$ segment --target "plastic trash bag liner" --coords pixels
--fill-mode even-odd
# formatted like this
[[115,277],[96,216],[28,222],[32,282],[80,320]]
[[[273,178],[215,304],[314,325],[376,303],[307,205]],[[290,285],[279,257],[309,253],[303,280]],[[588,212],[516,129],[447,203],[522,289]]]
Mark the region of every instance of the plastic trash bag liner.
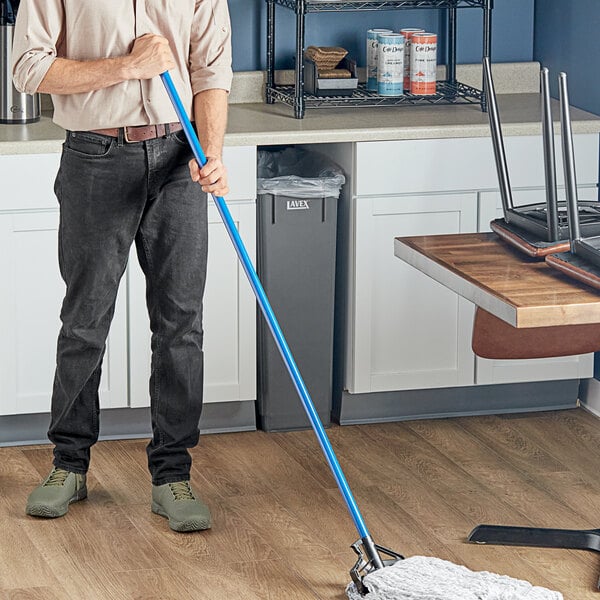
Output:
[[270,194],[276,196],[288,196],[300,198],[338,197],[341,189],[345,182],[345,177],[341,168],[324,155],[317,152],[294,148],[287,148],[283,150],[271,151],[264,150],[258,152],[258,171],[257,190],[258,194]]

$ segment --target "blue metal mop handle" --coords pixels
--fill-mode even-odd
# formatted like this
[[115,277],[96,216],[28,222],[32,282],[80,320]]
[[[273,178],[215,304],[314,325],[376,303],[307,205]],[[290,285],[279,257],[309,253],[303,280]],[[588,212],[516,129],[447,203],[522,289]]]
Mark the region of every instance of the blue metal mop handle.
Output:
[[[370,535],[329,440],[312,401],[260,281],[223,197],[213,195],[213,199],[245,271],[264,316],[269,326],[313,428],[338,486],[343,496],[360,537],[370,539]],[[188,116],[169,73],[165,72],[161,76],[196,159],[201,167],[205,165],[207,160]],[[381,568],[383,563],[376,567]]]

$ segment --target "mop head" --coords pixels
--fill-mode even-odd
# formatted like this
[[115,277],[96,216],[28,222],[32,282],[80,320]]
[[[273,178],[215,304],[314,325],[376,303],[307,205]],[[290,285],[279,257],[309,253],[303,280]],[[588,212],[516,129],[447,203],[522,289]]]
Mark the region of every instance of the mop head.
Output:
[[392,566],[373,571],[364,578],[364,582],[370,592],[364,597],[358,592],[354,583],[350,584],[346,590],[350,600],[564,600],[561,593],[534,586],[528,582],[487,572],[474,572],[466,568],[438,558],[419,556],[415,556],[397,562]]

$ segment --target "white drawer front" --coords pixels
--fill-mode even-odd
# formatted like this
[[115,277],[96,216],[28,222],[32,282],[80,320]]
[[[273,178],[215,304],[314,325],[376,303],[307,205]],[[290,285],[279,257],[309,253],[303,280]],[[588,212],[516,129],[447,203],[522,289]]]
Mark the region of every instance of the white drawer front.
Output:
[[[53,154],[0,156],[0,180],[2,187],[2,194],[0,194],[0,211],[57,208],[57,203],[53,188],[60,161],[60,154]],[[256,147],[226,147],[224,151],[224,161],[228,169],[230,189],[227,200],[251,200],[256,198]]]
[[0,197],[0,211],[53,208],[57,208],[57,202],[53,190],[54,182],[60,162],[60,154],[42,154],[38,155],[10,155],[0,156],[0,179],[2,190]]
[[238,200],[252,200],[256,198],[256,172],[257,168],[256,147],[228,147],[224,148],[223,157],[224,162],[228,170],[228,177],[230,192],[227,196],[227,201]]
[[[359,196],[372,195],[414,193],[424,193],[459,190],[485,190],[498,188],[498,181],[490,137],[478,138],[392,141],[386,142],[357,142],[356,155],[356,175],[355,194]],[[505,143],[510,179],[512,187],[531,187],[544,185],[544,172],[541,136],[506,137]],[[598,179],[598,136],[594,134],[574,135],[578,183],[596,183]],[[557,177],[560,185],[563,180],[560,140],[557,136],[556,143]]]

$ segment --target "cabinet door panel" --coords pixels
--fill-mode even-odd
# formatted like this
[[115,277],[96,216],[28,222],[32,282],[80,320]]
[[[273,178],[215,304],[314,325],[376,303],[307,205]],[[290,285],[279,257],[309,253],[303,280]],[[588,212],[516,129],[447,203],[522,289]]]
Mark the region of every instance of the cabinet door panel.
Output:
[[474,360],[470,348],[472,305],[451,291],[396,258],[393,251],[393,237],[432,234],[444,234],[474,231],[476,224],[477,195],[466,194],[413,197],[356,198],[355,230],[356,234],[354,287],[355,293],[353,321],[354,339],[347,380],[348,391],[355,393],[452,386],[472,384]]
[[[209,253],[203,317],[204,331],[205,378],[204,382],[205,402],[218,402],[256,399],[256,363],[255,336],[256,318],[254,297],[217,210],[210,204],[209,211]],[[150,375],[150,332],[145,300],[145,280],[134,253],[129,264],[130,304],[130,390],[131,394],[130,407],[149,406],[148,382]],[[230,212],[251,257],[255,255],[255,202],[231,203]]]
[[[206,369],[205,384],[206,402],[241,400],[254,400],[256,396],[256,313],[254,296],[230,239],[217,211],[213,209],[209,214],[209,259],[207,275],[207,286],[204,299],[205,359]],[[251,257],[255,256],[256,207],[253,203],[234,205],[232,212],[237,227]]]
[[[2,334],[0,341],[0,414],[19,414],[45,412],[49,411],[55,366],[56,341],[60,326],[59,314],[64,292],[64,285],[59,273],[57,251],[58,211],[51,211],[0,214],[0,271],[3,275],[3,292],[0,298],[0,327]],[[127,401],[126,340],[126,317],[125,294],[120,292],[106,352],[100,389],[101,405],[105,407],[125,406]]]

